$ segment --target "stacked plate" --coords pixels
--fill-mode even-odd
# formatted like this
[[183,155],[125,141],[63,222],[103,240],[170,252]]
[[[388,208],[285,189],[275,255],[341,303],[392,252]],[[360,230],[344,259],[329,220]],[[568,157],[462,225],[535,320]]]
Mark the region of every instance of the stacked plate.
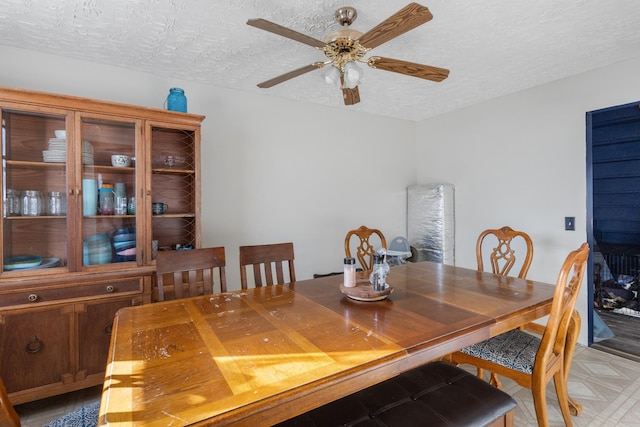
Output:
[[4,258],[4,270],[8,271],[32,268],[39,266],[42,262],[43,258],[40,256],[16,256],[18,257]]
[[125,228],[121,228],[115,231],[113,237],[113,242],[116,253],[116,258],[117,262],[136,261],[136,231],[135,227],[127,227]]
[[4,271],[25,270],[29,270],[49,268],[61,265],[61,262],[59,258],[52,257],[44,258],[41,256],[17,256],[19,257],[4,258]]
[[[49,138],[48,149],[42,152],[44,162],[55,163],[62,163],[66,162],[66,147],[67,143],[66,139],[56,138]],[[92,145],[87,141],[82,141],[82,163],[91,165],[94,164],[94,154]]]
[[112,262],[113,254],[113,249],[110,236],[107,234],[98,234],[84,239],[83,246],[83,259],[84,265],[108,264]]

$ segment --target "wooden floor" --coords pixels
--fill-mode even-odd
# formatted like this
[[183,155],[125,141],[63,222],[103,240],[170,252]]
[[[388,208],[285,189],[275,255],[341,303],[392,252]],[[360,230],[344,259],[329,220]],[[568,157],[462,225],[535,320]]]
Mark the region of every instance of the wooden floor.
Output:
[[637,361],[640,361],[640,318],[612,312],[605,310],[597,310],[598,314],[616,336],[591,345],[595,348]]

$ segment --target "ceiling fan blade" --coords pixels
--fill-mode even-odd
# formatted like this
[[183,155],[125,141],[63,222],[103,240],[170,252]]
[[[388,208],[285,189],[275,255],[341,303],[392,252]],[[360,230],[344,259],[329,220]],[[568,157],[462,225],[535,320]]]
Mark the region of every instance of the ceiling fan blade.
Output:
[[447,69],[431,66],[393,59],[381,57],[371,57],[368,61],[368,65],[373,68],[389,71],[433,81],[439,82],[447,78],[449,74],[449,70]]
[[390,17],[367,32],[359,38],[360,44],[365,47],[371,49],[376,47],[398,36],[431,20],[433,17],[428,8],[416,3],[411,3]]
[[342,89],[344,101],[345,106],[346,105],[352,105],[356,104],[360,102],[359,90],[357,86],[351,89],[349,88],[344,88]]
[[271,32],[308,45],[318,48],[323,48],[326,44],[319,40],[275,23],[260,18],[258,19],[249,19],[247,22],[248,25],[267,31]]
[[261,88],[269,88],[276,85],[284,82],[288,80],[306,73],[322,67],[324,64],[321,62],[317,62],[297,69],[258,84],[257,86]]

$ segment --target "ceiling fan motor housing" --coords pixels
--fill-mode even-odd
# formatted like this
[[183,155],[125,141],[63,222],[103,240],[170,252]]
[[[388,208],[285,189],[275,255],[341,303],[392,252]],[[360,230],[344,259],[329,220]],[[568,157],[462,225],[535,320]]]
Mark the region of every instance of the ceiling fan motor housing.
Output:
[[342,26],[349,26],[354,22],[357,17],[357,12],[355,8],[351,7],[343,7],[335,10],[335,20]]

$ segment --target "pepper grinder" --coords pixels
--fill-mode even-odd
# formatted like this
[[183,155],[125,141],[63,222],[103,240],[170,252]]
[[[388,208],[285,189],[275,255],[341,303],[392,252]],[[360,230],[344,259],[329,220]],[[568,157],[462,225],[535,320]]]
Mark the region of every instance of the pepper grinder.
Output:
[[384,256],[377,254],[373,254],[373,262],[372,271],[369,278],[370,282],[373,286],[373,290],[377,292],[381,292],[385,290],[386,286],[386,280],[387,272],[384,266]]

